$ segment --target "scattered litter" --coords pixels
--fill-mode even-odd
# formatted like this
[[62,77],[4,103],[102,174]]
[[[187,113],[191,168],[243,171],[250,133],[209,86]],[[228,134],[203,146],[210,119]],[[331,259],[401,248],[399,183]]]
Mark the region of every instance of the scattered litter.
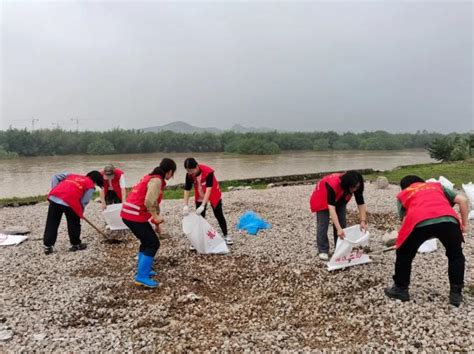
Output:
[[18,245],[27,239],[28,239],[28,236],[18,235],[12,235],[0,233],[0,246]]
[[471,182],[467,183],[469,184],[462,184],[462,187],[466,195],[470,202],[471,206],[471,210],[468,216],[468,219],[473,220],[474,220],[474,184]]
[[194,302],[200,300],[201,298],[201,296],[195,295],[197,294],[191,292],[186,295],[183,295],[179,297],[177,301],[180,303]]
[[264,220],[256,213],[252,211],[247,211],[241,216],[237,225],[237,230],[245,230],[251,235],[256,235],[259,230],[267,229],[272,226]]
[[198,216],[194,212],[184,216],[182,223],[183,231],[190,242],[199,254],[224,254],[229,253],[229,250],[224,239],[219,234],[202,216]]
[[336,248],[333,255],[327,265],[329,271],[345,268],[347,267],[371,262],[370,257],[364,253],[363,247],[368,246],[369,236],[369,232],[365,231],[366,232],[361,231],[359,225],[355,225],[344,229],[345,236],[344,240],[338,238],[336,245]]

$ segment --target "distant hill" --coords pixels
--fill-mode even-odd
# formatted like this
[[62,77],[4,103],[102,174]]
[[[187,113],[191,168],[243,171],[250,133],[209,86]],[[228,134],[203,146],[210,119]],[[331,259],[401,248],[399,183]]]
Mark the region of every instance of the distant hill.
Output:
[[[142,131],[147,132],[151,132],[170,131],[178,133],[201,133],[205,132],[216,133],[221,133],[225,131],[217,128],[211,127],[204,128],[200,127],[194,126],[188,123],[180,121],[176,121],[171,123],[160,126],[149,127],[141,129]],[[239,133],[258,132],[268,132],[276,130],[264,127],[257,128],[251,127],[245,127],[239,124],[236,124],[231,128],[227,130],[232,131]]]
[[201,133],[205,132],[216,133],[222,132],[216,128],[203,128],[194,126],[185,122],[180,121],[176,121],[171,123],[160,126],[149,127],[141,130],[147,132],[151,132],[170,131],[178,133]]

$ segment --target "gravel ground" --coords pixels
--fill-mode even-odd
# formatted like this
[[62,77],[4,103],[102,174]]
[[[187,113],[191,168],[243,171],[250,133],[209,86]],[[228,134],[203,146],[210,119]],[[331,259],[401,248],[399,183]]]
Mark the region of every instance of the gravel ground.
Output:
[[[23,225],[31,228],[30,240],[18,246],[1,248],[1,300],[0,329],[13,337],[0,343],[0,351],[90,351],[151,350],[155,351],[204,350],[260,351],[275,350],[355,350],[473,351],[473,276],[470,266],[474,251],[472,235],[465,244],[466,274],[465,302],[457,309],[448,304],[447,260],[441,247],[437,252],[416,256],[413,268],[411,294],[412,300],[406,303],[386,299],[382,289],[390,284],[394,265],[394,252],[372,255],[373,263],[330,273],[318,258],[315,249],[315,222],[307,204],[313,186],[294,186],[260,190],[244,190],[224,193],[224,208],[229,224],[233,229],[239,216],[246,210],[255,210],[272,224],[273,228],[252,236],[236,232],[231,254],[224,256],[198,255],[190,251],[181,231],[181,201],[163,201],[162,206],[170,238],[163,240],[156,261],[162,286],[155,290],[144,290],[133,285],[138,243],[133,235],[122,231],[114,234],[127,242],[114,245],[103,243],[100,235],[83,222],[82,238],[90,247],[85,251],[70,253],[65,220],[61,224],[56,253],[46,257],[42,252],[42,237],[47,211],[47,203],[24,207],[0,209],[0,227]],[[370,213],[371,249],[381,249],[381,235],[398,227],[394,198],[399,188],[393,186],[381,191],[368,184],[365,195]],[[87,207],[86,216],[103,228],[104,223],[99,212],[99,204]],[[355,220],[356,203],[350,201],[349,220]],[[207,219],[217,227],[211,212]]]

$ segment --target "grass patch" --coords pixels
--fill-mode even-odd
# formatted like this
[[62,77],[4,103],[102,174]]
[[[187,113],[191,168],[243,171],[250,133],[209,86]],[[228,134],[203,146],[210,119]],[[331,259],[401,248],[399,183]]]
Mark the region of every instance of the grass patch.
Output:
[[461,188],[462,183],[474,182],[474,159],[468,159],[470,160],[445,163],[423,164],[399,167],[389,171],[385,171],[375,174],[364,175],[364,177],[369,180],[374,180],[379,176],[386,176],[390,183],[398,184],[403,177],[407,175],[417,175],[424,179],[437,178],[442,175],[455,184],[457,188]]

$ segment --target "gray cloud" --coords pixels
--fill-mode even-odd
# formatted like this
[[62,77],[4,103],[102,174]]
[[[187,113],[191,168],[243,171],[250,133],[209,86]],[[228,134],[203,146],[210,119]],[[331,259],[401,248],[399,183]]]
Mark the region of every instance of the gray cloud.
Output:
[[40,119],[36,126],[51,127],[55,121],[65,128],[74,128],[71,117],[79,117],[81,129],[140,128],[181,120],[195,125],[228,128],[235,123],[291,130],[318,130],[357,131],[381,129],[392,131],[466,131],[474,128],[472,98],[472,2],[303,2],[299,3],[271,2],[188,3],[178,2],[2,2],[1,50],[2,85],[1,128],[29,126],[28,117],[34,116]]

